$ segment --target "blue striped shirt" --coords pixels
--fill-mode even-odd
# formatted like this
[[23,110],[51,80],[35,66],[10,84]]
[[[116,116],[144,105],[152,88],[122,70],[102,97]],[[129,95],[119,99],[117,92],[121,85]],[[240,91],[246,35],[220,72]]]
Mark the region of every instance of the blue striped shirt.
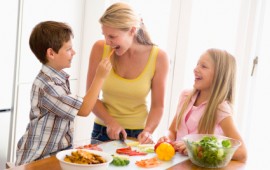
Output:
[[69,84],[69,75],[63,71],[59,72],[48,66],[44,65],[34,81],[31,92],[31,99],[30,122],[27,127],[25,134],[22,136],[17,145],[16,160],[16,165],[19,165],[43,158],[53,153],[71,146],[73,140],[74,120],[82,103],[82,98],[71,94]]

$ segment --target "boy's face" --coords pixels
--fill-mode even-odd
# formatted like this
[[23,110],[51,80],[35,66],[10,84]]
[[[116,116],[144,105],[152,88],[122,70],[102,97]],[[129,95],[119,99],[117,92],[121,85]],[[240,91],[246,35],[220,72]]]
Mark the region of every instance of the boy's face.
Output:
[[75,56],[75,52],[72,47],[72,42],[70,39],[68,42],[64,42],[62,46],[57,53],[50,48],[47,53],[50,53],[48,54],[47,55],[48,59],[48,63],[47,64],[53,68],[59,71],[65,68],[67,68],[71,67],[71,63],[73,56],[74,54]]

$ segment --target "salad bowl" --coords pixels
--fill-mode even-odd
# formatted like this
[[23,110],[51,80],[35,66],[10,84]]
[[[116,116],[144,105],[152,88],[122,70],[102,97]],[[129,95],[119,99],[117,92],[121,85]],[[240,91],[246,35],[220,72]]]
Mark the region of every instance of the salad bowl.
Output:
[[242,143],[238,140],[222,136],[210,134],[190,134],[183,137],[183,141],[184,141],[187,148],[189,158],[193,164],[194,164],[201,167],[212,168],[221,168],[227,166],[235,152],[241,144]]

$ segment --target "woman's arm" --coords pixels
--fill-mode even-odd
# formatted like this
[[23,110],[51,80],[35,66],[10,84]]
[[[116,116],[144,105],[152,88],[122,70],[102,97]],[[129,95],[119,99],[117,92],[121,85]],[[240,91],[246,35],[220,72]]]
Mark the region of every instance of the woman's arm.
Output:
[[241,145],[235,153],[232,159],[235,160],[243,162],[246,162],[247,158],[247,152],[245,144],[238,131],[233,121],[232,117],[227,117],[221,121],[220,125],[223,131],[225,136],[241,141],[242,144]]
[[142,143],[151,143],[153,142],[151,136],[151,135],[154,131],[158,125],[162,117],[162,116],[164,109],[165,92],[167,75],[168,74],[169,64],[168,58],[166,53],[160,49],[159,50],[156,63],[156,67],[153,79],[152,78],[151,91],[151,106],[144,130],[143,131],[138,137],[139,142]]
[[[110,139],[118,139],[120,131],[122,132],[125,137],[126,135],[126,134],[124,130],[109,114],[101,101],[98,99],[93,109],[94,114],[99,118],[102,120],[103,120],[107,127],[107,133]],[[97,67],[102,58],[103,51],[104,47],[104,40],[98,40],[93,46],[90,56],[89,60],[89,64],[87,78],[87,84],[86,89],[88,90],[91,85],[95,75]]]

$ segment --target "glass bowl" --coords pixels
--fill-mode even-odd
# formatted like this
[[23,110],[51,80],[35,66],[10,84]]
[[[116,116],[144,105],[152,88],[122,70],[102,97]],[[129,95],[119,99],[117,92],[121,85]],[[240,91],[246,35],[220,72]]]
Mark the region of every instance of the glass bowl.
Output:
[[201,167],[212,168],[221,168],[227,166],[235,152],[241,144],[242,143],[238,140],[222,136],[210,134],[190,134],[183,137],[183,141],[184,141],[187,148],[189,158],[193,164],[194,164]]

